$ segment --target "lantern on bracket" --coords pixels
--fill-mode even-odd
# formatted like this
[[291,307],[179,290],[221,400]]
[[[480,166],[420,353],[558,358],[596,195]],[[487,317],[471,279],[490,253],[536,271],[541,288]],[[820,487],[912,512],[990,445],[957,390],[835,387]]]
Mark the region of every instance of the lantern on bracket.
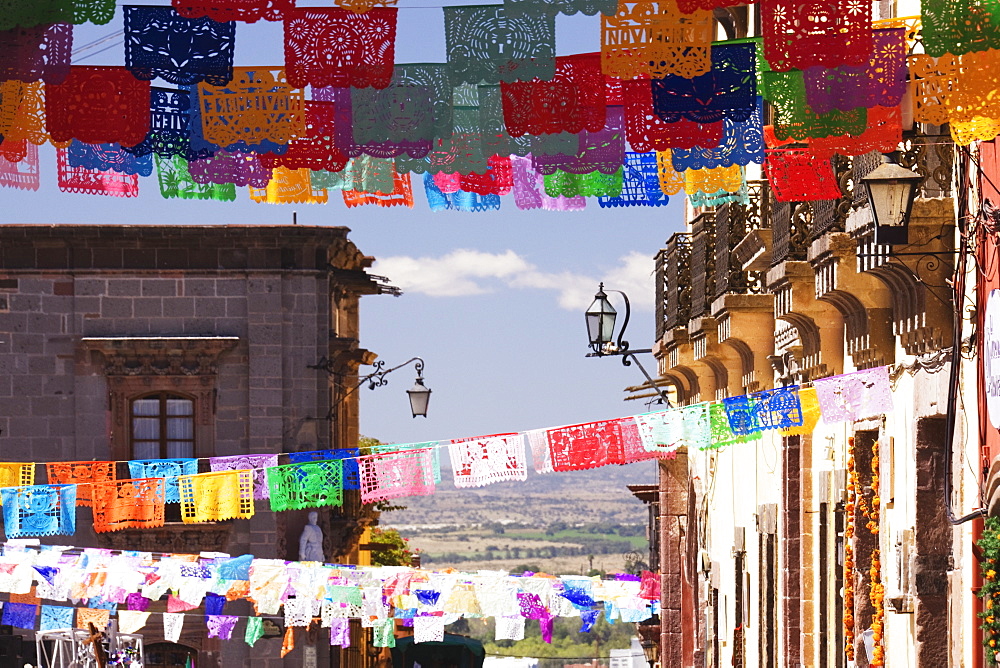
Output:
[[924,177],[898,164],[888,155],[883,157],[884,162],[861,180],[865,188],[875,224],[875,243],[881,245],[904,245],[909,243],[908,222],[918,185]]

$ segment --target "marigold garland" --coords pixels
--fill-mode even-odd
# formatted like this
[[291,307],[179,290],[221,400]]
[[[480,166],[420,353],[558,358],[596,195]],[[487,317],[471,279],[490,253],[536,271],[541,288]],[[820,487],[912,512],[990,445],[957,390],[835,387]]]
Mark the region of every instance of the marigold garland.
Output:
[[[855,522],[859,514],[867,519],[866,529],[877,538],[879,531],[880,509],[879,476],[879,445],[877,441],[872,446],[872,499],[870,505],[864,498],[854,456],[855,440],[851,437],[848,441],[848,469],[844,554],[844,611],[843,620],[845,639],[845,653],[848,660],[855,660],[855,622],[854,615],[855,591],[854,580],[855,558],[853,540],[855,533]],[[874,608],[871,625],[875,645],[869,666],[884,666],[884,651],[883,636],[885,612],[884,603],[885,589],[881,581],[880,549],[875,548],[872,553],[870,566],[868,570],[869,588],[868,596]]]
[[856,516],[856,501],[858,497],[858,479],[854,456],[854,437],[848,439],[848,469],[847,498],[845,509],[844,554],[844,610],[843,619],[845,642],[845,653],[848,660],[853,661],[855,657],[854,646],[855,635],[854,628],[854,550],[853,546],[854,528]]
[[[874,608],[872,616],[872,625],[874,645],[873,654],[869,661],[869,666],[884,666],[884,650],[883,635],[885,612],[884,603],[885,589],[881,581],[880,549],[876,547],[873,551],[869,571],[870,585],[869,598]],[[865,517],[869,520],[866,525],[867,529],[877,538],[879,533],[880,503],[879,482],[879,444],[877,440],[872,446],[872,499],[870,508],[865,508]]]
[[985,526],[982,536],[977,542],[982,554],[980,565],[983,583],[979,593],[985,603],[985,610],[978,615],[982,622],[980,628],[984,631],[983,644],[988,650],[987,655],[990,665],[997,665],[996,654],[1000,646],[1000,616],[996,611],[1000,606],[1000,583],[997,578],[997,565],[1000,560],[1000,518],[990,517],[985,520]]

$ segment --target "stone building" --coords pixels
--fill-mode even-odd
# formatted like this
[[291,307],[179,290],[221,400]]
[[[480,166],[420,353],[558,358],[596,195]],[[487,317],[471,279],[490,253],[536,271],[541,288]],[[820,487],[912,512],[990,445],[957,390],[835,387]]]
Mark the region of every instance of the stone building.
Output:
[[[6,462],[117,461],[119,479],[131,477],[123,462],[130,459],[278,453],[356,446],[358,438],[357,394],[343,395],[357,382],[358,368],[376,357],[358,345],[358,303],[361,296],[391,290],[364,272],[373,261],[347,239],[347,228],[292,226],[214,226],[4,225],[0,227],[0,395],[5,409],[0,416],[0,437]],[[51,541],[79,546],[172,553],[222,552],[267,558],[298,559],[298,537],[306,520],[305,511],[271,513],[266,501],[258,501],[253,519],[205,524],[182,524],[176,504],[168,504],[165,528],[94,533],[89,508],[79,507],[77,535]],[[152,615],[143,631],[151,666],[184,666],[189,654],[198,666],[364,665],[371,660],[357,647],[331,659],[327,643],[298,638],[300,648],[280,660],[281,628],[276,624],[252,650],[240,641],[206,640],[204,623],[188,620],[179,645],[164,644],[159,615]],[[358,539],[377,513],[361,505],[356,492],[347,492],[344,507],[320,510],[326,560],[358,564]],[[237,601],[226,614],[249,614]],[[309,368],[326,359],[332,372]]]
[[[952,144],[947,128],[917,124],[905,131],[900,163],[921,176],[909,223],[909,244],[904,248],[876,244],[871,209],[859,181],[882,162],[879,152],[835,159],[841,199],[778,203],[764,179],[749,177],[749,202],[687,210],[685,231],[673,235],[656,257],[659,383],[670,388],[682,406],[888,365],[895,409],[871,420],[817,425],[800,433],[764,432],[760,440],[719,450],[682,450],[674,460],[661,461],[659,498],[661,599],[660,664],[665,667],[724,666],[774,668],[867,666],[876,653],[864,644],[873,633],[888,666],[932,667],[984,665],[975,592],[980,583],[973,544],[982,531],[982,513],[997,514],[998,428],[978,423],[983,395],[973,362],[952,373],[954,359],[975,354],[973,330],[982,328],[982,285],[977,307],[976,266],[968,256],[965,291],[953,274],[966,229],[955,224],[990,212],[987,188],[968,190],[984,174]],[[997,266],[996,246],[986,235],[979,266]],[[981,155],[996,173],[995,148],[984,141]],[[991,274],[986,289],[1000,280]]]
[[[681,450],[676,459],[661,461],[659,494],[662,591],[660,662],[663,667],[724,666],[775,668],[868,666],[865,633],[878,622],[887,666],[972,666],[983,659],[975,595],[979,570],[972,545],[981,530],[979,487],[995,489],[996,472],[981,476],[977,421],[975,366],[967,362],[957,378],[949,375],[956,348],[968,356],[971,325],[963,308],[975,302],[974,277],[967,292],[955,299],[951,286],[960,237],[956,222],[980,201],[959,199],[955,183],[977,176],[953,149],[946,129],[917,125],[905,133],[901,162],[922,177],[909,222],[910,244],[903,255],[875,242],[873,217],[859,180],[882,162],[878,153],[836,158],[840,200],[777,202],[764,179],[749,179],[749,202],[688,210],[685,231],[672,236],[656,258],[659,383],[669,387],[683,406],[890,364],[894,409],[883,416],[851,423],[820,424],[801,433],[764,432],[759,441],[706,451]],[[873,582],[885,588],[881,601],[871,595]],[[982,460],[997,469],[995,451]]]
[[[877,244],[872,213],[861,180],[883,161],[880,152],[834,157],[839,199],[780,203],[755,164],[747,167],[747,200],[685,210],[684,231],[671,236],[656,257],[656,329],[654,344],[660,383],[684,406],[884,366],[889,366],[894,408],[878,417],[845,423],[823,423],[797,433],[764,432],[760,440],[716,450],[680,450],[675,459],[661,459],[657,517],[662,598],[659,622],[660,667],[854,668],[884,656],[884,665],[917,668],[987,665],[977,615],[983,608],[975,543],[982,533],[984,515],[1000,516],[1000,366],[991,371],[1000,343],[989,338],[988,294],[1000,288],[998,243],[1000,166],[994,141],[957,148],[947,127],[912,122],[905,113],[898,163],[920,175],[906,247]],[[753,34],[754,7],[715,12],[720,26],[737,38]],[[878,19],[919,14],[919,3],[876,3]],[[630,389],[635,397],[650,396],[648,385]],[[912,27],[911,18],[878,25]]]

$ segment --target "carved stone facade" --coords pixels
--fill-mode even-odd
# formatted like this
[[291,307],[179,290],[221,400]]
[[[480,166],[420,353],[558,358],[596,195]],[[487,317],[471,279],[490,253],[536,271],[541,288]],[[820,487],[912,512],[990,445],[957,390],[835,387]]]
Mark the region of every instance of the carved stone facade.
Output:
[[[362,295],[380,293],[380,286],[364,272],[372,261],[348,241],[346,228],[294,226],[50,226],[0,225],[0,286],[8,308],[0,312],[0,392],[6,408],[0,420],[0,438],[8,461],[118,461],[118,478],[131,478],[125,461],[136,458],[135,401],[155,394],[189,405],[191,456],[280,453],[357,446],[357,393],[344,397],[335,389],[357,383],[358,368],[376,357],[358,344],[358,301]],[[80,508],[75,545],[167,553],[223,552],[296,560],[299,534],[306,521],[305,510],[272,514],[266,501],[257,501],[256,513],[252,519],[193,526],[169,520],[162,529],[93,533],[88,508]],[[181,642],[198,652],[197,665],[273,668],[304,664],[302,648],[280,659],[280,638],[264,638],[251,650],[243,643],[202,642],[185,635]],[[342,508],[320,511],[326,559],[357,564],[359,536],[378,516],[354,494]],[[328,643],[316,641],[311,650],[322,665],[331,661]],[[330,360],[336,376],[309,367],[323,358]],[[230,614],[250,614],[245,602],[232,602]],[[147,644],[157,642],[158,625],[146,627]],[[164,439],[162,430],[142,439]],[[201,471],[208,471],[208,459],[200,459]]]

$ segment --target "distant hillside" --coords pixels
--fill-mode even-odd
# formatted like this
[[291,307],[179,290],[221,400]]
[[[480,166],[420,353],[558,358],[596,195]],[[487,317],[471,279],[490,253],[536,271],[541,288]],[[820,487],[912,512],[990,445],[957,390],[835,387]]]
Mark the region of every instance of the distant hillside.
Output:
[[538,475],[530,471],[527,481],[504,483],[473,489],[455,489],[449,469],[442,471],[442,482],[433,496],[400,499],[406,509],[382,514],[381,525],[398,528],[423,555],[424,564],[435,568],[449,566],[467,570],[483,568],[517,570],[532,567],[552,573],[584,573],[592,569],[614,572],[626,570],[636,559],[645,560],[648,550],[645,532],[647,508],[626,489],[627,484],[653,484],[656,479],[656,463],[645,462],[622,467],[614,466],[585,471]]
[[561,521],[571,525],[581,523],[646,524],[644,504],[633,496],[625,486],[631,484],[654,484],[656,480],[656,462],[642,462],[625,466],[610,466],[592,470],[541,475],[529,470],[527,481],[503,483],[472,489],[456,489],[452,483],[450,470],[442,470],[442,481],[434,495],[421,497],[409,497],[399,501],[407,509],[384,514],[382,523],[394,527],[437,525],[467,526],[490,523],[532,523],[542,526],[555,521]]

